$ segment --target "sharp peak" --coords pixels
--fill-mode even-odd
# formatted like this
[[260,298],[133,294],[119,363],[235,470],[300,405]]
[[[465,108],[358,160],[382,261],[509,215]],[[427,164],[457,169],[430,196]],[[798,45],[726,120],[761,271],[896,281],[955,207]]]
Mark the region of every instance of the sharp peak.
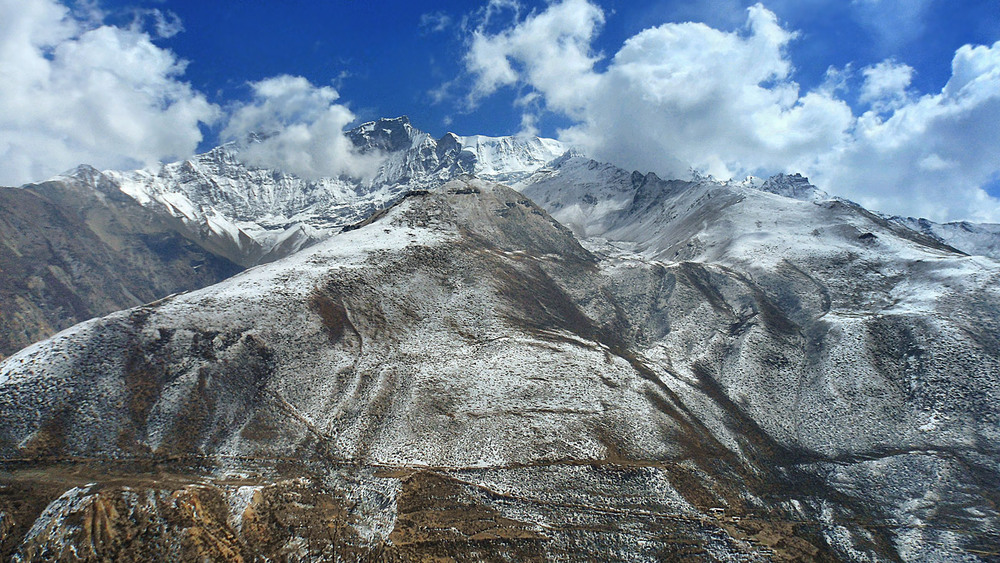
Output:
[[768,177],[767,180],[771,181],[788,180],[794,181],[800,183],[806,183],[812,185],[808,178],[802,174],[798,172],[791,173],[787,173],[781,172]]
[[83,173],[90,174],[99,174],[103,172],[90,164],[80,164],[73,168],[68,170],[59,176],[70,176]]
[[633,170],[631,174],[631,179],[634,185],[640,185],[652,182],[661,181],[661,178],[655,173],[650,171],[645,173],[641,172],[638,170]]
[[96,179],[105,177],[104,172],[89,164],[80,164],[42,182],[32,182],[24,185],[34,185],[48,181],[59,181],[68,179],[81,180],[87,182],[92,182]]
[[407,115],[403,115],[395,117],[381,117],[377,119],[365,122],[360,124],[353,129],[358,130],[368,127],[383,124],[398,124],[412,127],[410,119]]

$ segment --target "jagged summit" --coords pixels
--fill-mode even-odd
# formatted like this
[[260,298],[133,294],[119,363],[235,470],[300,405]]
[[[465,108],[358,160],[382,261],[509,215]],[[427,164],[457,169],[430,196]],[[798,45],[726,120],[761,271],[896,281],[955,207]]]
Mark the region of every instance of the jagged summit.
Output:
[[798,173],[790,174],[781,173],[764,179],[751,176],[742,181],[741,185],[782,196],[805,201],[820,201],[830,199],[829,194],[812,185],[807,178]]
[[364,152],[375,150],[386,152],[393,152],[402,151],[410,148],[415,137],[422,133],[411,126],[408,116],[404,115],[396,118],[384,118],[361,124],[350,131],[348,135],[354,144]]
[[154,209],[189,226],[194,235],[219,241],[214,249],[233,261],[248,266],[304,248],[367,216],[406,191],[427,187],[470,172],[486,179],[508,182],[525,176],[565,152],[564,147],[554,140],[533,138],[460,137],[450,133],[437,140],[411,126],[407,116],[364,123],[347,134],[362,152],[376,152],[385,158],[373,180],[363,182],[341,177],[307,181],[285,172],[249,165],[240,160],[241,143],[228,143],[190,159],[148,170],[100,172],[86,166],[68,174],[76,182],[90,182],[96,188],[124,193],[142,205]]

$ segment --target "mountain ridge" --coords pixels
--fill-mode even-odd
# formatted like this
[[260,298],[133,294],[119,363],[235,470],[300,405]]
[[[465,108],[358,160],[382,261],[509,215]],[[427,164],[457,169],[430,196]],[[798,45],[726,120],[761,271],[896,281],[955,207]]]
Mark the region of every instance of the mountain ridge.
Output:
[[[449,132],[437,140],[414,128],[405,117],[366,122],[347,134],[361,152],[383,151],[387,157],[379,173],[366,183],[339,177],[307,182],[284,172],[242,164],[239,158],[239,143],[230,143],[193,158],[148,170],[102,172],[85,165],[47,183],[71,184],[78,190],[89,186],[102,205],[125,205],[123,197],[139,204],[171,232],[172,244],[156,243],[155,247],[172,252],[198,252],[243,267],[270,262],[308,247],[384,208],[409,190],[420,189],[470,172],[532,193],[532,184],[545,183],[545,171],[575,166],[581,170],[571,200],[557,201],[546,195],[543,200],[588,214],[610,212],[609,206],[635,205],[631,185],[658,178],[591,161],[555,141],[528,137],[462,137]],[[0,352],[5,353],[85,318],[60,312],[76,309],[105,313],[137,303],[133,298],[117,298],[110,304],[90,304],[86,296],[82,306],[63,299],[52,307],[21,289],[4,298],[8,318],[19,319],[7,330],[36,336],[15,336]],[[886,217],[890,221],[943,244],[952,242],[972,254],[994,255],[998,242],[989,225],[952,226]],[[703,184],[725,186],[732,190],[751,189],[816,202],[831,199],[799,175],[779,175],[767,179],[751,178],[740,181],[716,182],[711,179],[696,179]],[[175,281],[145,298],[155,298],[201,285]],[[570,226],[586,220],[542,204]],[[588,171],[596,167],[607,171],[604,178],[588,178]],[[44,322],[38,320],[38,307],[54,309]],[[585,238],[605,228],[591,222],[590,232],[577,232]],[[141,282],[126,284],[129,293],[142,293]],[[190,260],[190,271],[200,268],[204,258]],[[244,143],[259,142],[260,138],[250,137]],[[179,250],[183,245],[194,245],[187,251]],[[208,284],[222,277],[206,278]],[[689,185],[677,180],[676,187]],[[80,296],[71,292],[66,299]]]
[[[146,171],[129,189],[156,204],[143,210],[207,245],[240,226],[227,214],[290,207],[298,216],[265,215],[285,249],[222,282],[81,323],[0,361],[0,553],[20,561],[61,558],[118,559],[144,553],[160,558],[322,560],[344,555],[357,560],[481,559],[654,561],[690,557],[724,561],[987,561],[1000,550],[997,482],[1000,472],[1000,262],[966,253],[854,203],[823,194],[797,174],[733,182],[666,180],[565,152],[553,158],[498,158],[496,139],[425,136],[400,119],[372,122],[356,134],[363,151],[394,150],[382,178],[365,187],[334,178],[308,192],[287,176],[237,165],[231,178],[205,173],[229,165],[221,152],[204,161],[167,165],[164,178],[187,177],[190,193],[140,190],[158,177]],[[95,198],[137,206],[114,175],[81,167],[77,186]],[[479,152],[506,171],[511,188],[468,172]],[[271,178],[255,192],[229,192],[245,174]],[[347,201],[320,198],[342,187]],[[73,176],[49,185],[61,190]]]
[[[682,542],[700,542],[702,556],[723,560],[750,558],[907,560],[996,549],[990,535],[1000,517],[990,506],[990,476],[996,474],[1000,345],[995,335],[1000,265],[900,236],[887,224],[872,239],[861,239],[851,221],[875,221],[844,202],[795,200],[753,190],[744,193],[710,182],[669,182],[595,167],[589,171],[628,181],[634,205],[605,223],[668,224],[705,209],[722,225],[753,212],[755,196],[773,217],[776,203],[826,221],[830,249],[815,255],[764,243],[760,256],[742,264],[706,244],[681,261],[650,259],[674,248],[667,234],[648,238],[645,248],[589,238],[585,243],[522,193],[466,175],[431,190],[413,190],[378,216],[281,261],[253,268],[220,284],[81,325],[0,363],[1,455],[40,467],[59,459],[167,463],[181,475],[200,465],[209,473],[198,484],[205,493],[235,499],[225,481],[255,470],[254,492],[281,490],[289,477],[331,470],[339,486],[308,480],[300,492],[331,487],[349,499],[354,485],[384,500],[357,510],[353,534],[334,541],[369,554],[383,549],[407,558],[434,554],[463,557],[489,550],[580,559],[611,553],[622,559],[653,560],[680,553],[650,532],[651,518],[700,518],[700,529],[676,529]],[[539,508],[551,487],[573,506],[607,502],[626,491],[652,512],[616,510],[617,525],[600,519],[582,546],[572,538],[573,509]],[[489,515],[490,528],[512,534],[504,543],[461,530],[441,548],[407,501],[443,517],[454,504]],[[65,501],[35,519],[59,535],[28,534],[17,549],[21,554],[81,545],[71,522],[84,509]],[[284,557],[315,557],[301,530],[285,533]],[[120,493],[80,485],[63,494],[95,504]],[[464,486],[480,483],[512,495],[469,497]],[[604,466],[640,473],[636,481],[609,481]],[[236,546],[252,545],[254,535],[224,526]],[[182,494],[160,485],[141,485],[156,494]],[[579,484],[605,491],[581,499]],[[734,516],[724,522],[709,516],[716,507]],[[884,275],[892,268],[909,268],[909,278]],[[637,537],[650,547],[628,556]],[[911,500],[935,497],[934,511]],[[766,547],[739,539],[757,533]],[[773,522],[804,522],[783,530]]]
[[[163,165],[156,169],[129,171],[105,171],[106,178],[94,178],[94,170],[86,165],[76,181],[89,180],[106,188],[117,183],[120,190],[143,205],[180,220],[201,237],[217,241],[211,250],[245,266],[276,259],[321,240],[345,225],[365,218],[403,193],[468,173],[523,189],[527,178],[558,160],[578,154],[558,141],[536,137],[460,136],[450,132],[437,139],[413,127],[406,116],[368,121],[347,132],[348,137],[361,153],[380,152],[385,159],[372,179],[326,178],[309,181],[275,170],[243,164],[239,159],[240,143],[228,143],[187,160]],[[736,189],[744,187],[797,199],[820,201],[832,198],[799,174],[778,174],[768,178],[749,177],[742,180],[719,181],[702,178],[695,181],[713,182]],[[946,244],[950,241],[966,248],[962,250],[972,254],[995,255],[994,231],[986,225],[977,228],[976,240],[941,234],[955,229],[924,220],[917,221],[892,218],[895,222]]]

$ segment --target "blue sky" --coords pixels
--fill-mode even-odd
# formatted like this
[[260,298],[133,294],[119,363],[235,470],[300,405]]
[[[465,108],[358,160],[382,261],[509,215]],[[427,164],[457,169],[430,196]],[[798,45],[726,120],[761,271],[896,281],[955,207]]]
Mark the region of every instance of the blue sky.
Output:
[[682,176],[692,169],[724,177],[802,170],[827,190],[888,212],[951,219],[1000,220],[1000,43],[1000,2],[993,0],[774,0],[760,4],[738,0],[624,2],[617,0],[379,2],[118,0],[0,0],[0,98],[0,183],[20,183],[49,176],[82,161],[106,168],[139,166],[186,156],[254,127],[301,127],[314,146],[319,137],[346,148],[321,152],[337,166],[310,168],[309,173],[359,173],[365,168],[335,136],[361,119],[408,114],[415,126],[434,134],[542,134],[575,143],[596,158],[669,176]]
[[[301,75],[317,85],[335,84],[344,101],[363,119],[408,114],[416,126],[438,135],[450,130],[460,133],[499,135],[515,134],[520,129],[520,113],[513,105],[515,91],[501,92],[475,109],[457,108],[455,103],[435,103],[429,93],[461,73],[466,34],[461,27],[464,18],[474,19],[483,5],[462,1],[412,2],[364,2],[356,0],[274,2],[261,0],[212,2],[167,0],[128,1],[114,0],[99,3],[111,13],[108,21],[124,25],[133,21],[136,8],[175,13],[185,30],[158,43],[190,62],[184,78],[218,104],[248,97],[247,82],[282,74]],[[880,9],[860,7],[849,0],[782,0],[762,3],[800,36],[789,47],[797,81],[806,88],[822,83],[828,68],[852,64],[858,69],[892,57],[915,68],[913,86],[924,93],[941,89],[949,78],[953,53],[964,44],[991,44],[1000,39],[1000,3],[995,0],[934,1],[900,0]],[[640,31],[669,22],[698,21],[723,30],[738,30],[746,22],[745,9],[757,2],[664,0],[641,2],[615,1],[598,2],[608,15],[594,47],[609,58],[626,40]],[[564,121],[552,116],[542,124],[541,134],[553,137]],[[521,2],[525,12],[545,10],[547,2]],[[916,16],[885,16],[915,6]]]

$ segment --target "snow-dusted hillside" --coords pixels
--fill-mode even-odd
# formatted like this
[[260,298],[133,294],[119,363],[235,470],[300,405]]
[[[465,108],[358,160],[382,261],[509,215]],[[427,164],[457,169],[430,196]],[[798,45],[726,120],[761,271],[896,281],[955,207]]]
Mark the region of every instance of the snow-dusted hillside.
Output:
[[[383,549],[404,558],[492,553],[498,535],[511,558],[659,560],[692,543],[712,560],[763,560],[776,553],[797,560],[949,560],[995,550],[999,515],[993,502],[1000,452],[1000,330],[1000,265],[990,259],[966,257],[841,201],[798,201],[743,186],[667,182],[579,162],[573,173],[614,195],[631,188],[631,202],[583,218],[601,218],[604,238],[584,243],[519,192],[468,177],[407,197],[361,225],[278,262],[255,268],[215,286],[80,325],[0,363],[0,454],[9,459],[169,459],[174,472],[197,464],[210,472],[199,493],[219,498],[220,521],[185,520],[195,535],[214,528],[235,545],[250,545],[269,524],[235,530],[224,514],[252,523],[262,511],[294,511],[307,492],[331,486],[352,506],[350,545],[371,554]],[[22,553],[92,548],[85,531],[72,527],[102,502],[153,511],[124,493],[81,485],[39,519]],[[285,538],[269,547],[302,558],[313,555],[306,530],[284,527],[266,533]],[[248,503],[232,482],[270,491],[303,474],[296,493]],[[190,495],[161,482],[134,499]],[[118,523],[136,538],[171,522],[165,515],[152,517],[153,529]],[[783,234],[784,222],[809,221],[818,234]],[[675,221],[689,229],[691,246],[678,243]],[[456,524],[470,513],[487,528]],[[611,239],[628,224],[637,236]],[[439,526],[453,539],[441,544]]]
[[955,247],[970,255],[980,255],[1000,259],[1000,224],[992,224],[961,222],[937,223],[924,219],[893,217],[892,221],[896,222]]
[[954,227],[892,220],[818,190],[799,174],[721,182],[708,178],[669,180],[593,161],[544,138],[430,137],[403,118],[366,123],[349,134],[358,149],[384,159],[374,178],[311,181],[241,163],[235,143],[157,170],[101,173],[86,167],[47,186],[94,187],[96,200],[122,198],[172,225],[203,247],[257,266],[216,285],[80,324],[0,362],[0,547],[1,554],[29,561],[54,557],[269,560],[668,560],[686,558],[727,561],[986,561],[1000,551],[997,499],[1000,460],[1000,261],[959,252],[944,239],[983,249],[990,227]]

